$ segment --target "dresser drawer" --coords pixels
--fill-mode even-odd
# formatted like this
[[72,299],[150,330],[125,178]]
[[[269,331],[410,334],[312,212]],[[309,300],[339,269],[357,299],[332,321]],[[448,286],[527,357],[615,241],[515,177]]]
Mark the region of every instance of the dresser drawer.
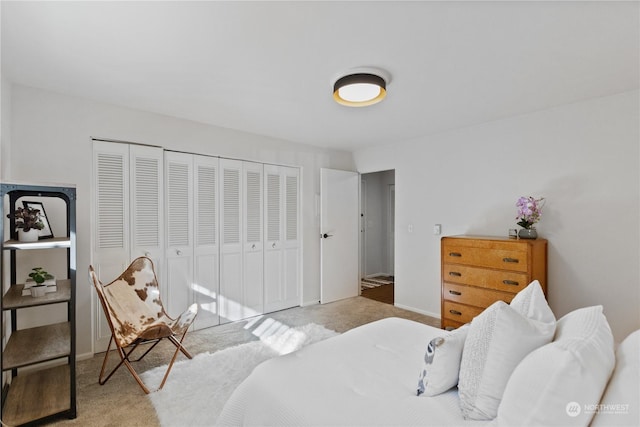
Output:
[[504,301],[509,304],[515,295],[515,294],[498,291],[448,283],[443,283],[443,299],[454,302],[478,307],[485,308],[497,301]]
[[444,318],[454,320],[452,321],[463,323],[468,323],[476,316],[481,313],[484,309],[479,307],[475,307],[444,300],[443,305],[443,312],[442,314]]
[[[492,245],[495,247],[489,249],[478,247],[456,245],[449,243],[443,244],[442,262],[447,264],[451,263],[484,267],[498,269],[526,272],[528,271],[528,264],[526,247],[519,247],[505,243]],[[522,250],[517,249],[522,248]]]
[[516,293],[525,288],[529,283],[528,277],[527,273],[523,273],[503,270],[495,270],[483,268],[452,264],[443,264],[443,280],[447,282],[468,285],[514,293]]

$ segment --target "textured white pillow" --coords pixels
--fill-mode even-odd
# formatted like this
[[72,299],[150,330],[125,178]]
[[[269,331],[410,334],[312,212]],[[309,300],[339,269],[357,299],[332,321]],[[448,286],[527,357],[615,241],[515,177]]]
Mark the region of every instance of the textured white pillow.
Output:
[[417,395],[435,396],[444,392],[457,385],[462,354],[465,341],[468,331],[469,325],[466,324],[461,327],[441,337],[435,338],[429,342],[424,358],[424,365],[419,377]]
[[511,306],[501,301],[496,302],[472,320],[464,347],[461,362],[458,387],[462,412],[466,419],[487,420],[495,418],[508,380],[517,365],[532,351],[550,342],[555,332],[555,318],[546,301],[538,282],[534,281],[515,297]]
[[536,350],[526,357],[514,371],[506,387],[494,424],[508,427],[521,425],[540,426],[571,426],[576,425],[587,426],[593,415],[593,405],[597,405],[611,373],[615,362],[612,334],[602,310],[602,306],[594,306],[573,311],[559,320],[554,341]]
[[640,329],[631,334],[620,344],[615,353],[616,357],[615,368],[606,389],[597,412],[590,425],[591,427],[618,426],[640,426],[640,387],[638,383],[640,376]]

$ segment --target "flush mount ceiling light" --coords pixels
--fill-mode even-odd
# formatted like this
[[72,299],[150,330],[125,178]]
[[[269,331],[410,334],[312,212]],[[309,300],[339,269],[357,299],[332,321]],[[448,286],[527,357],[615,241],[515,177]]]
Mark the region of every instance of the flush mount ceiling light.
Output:
[[351,72],[337,79],[334,84],[333,99],[340,104],[352,107],[359,107],[372,105],[381,101],[386,95],[386,86],[389,80],[388,74],[381,70],[365,69],[359,69]]

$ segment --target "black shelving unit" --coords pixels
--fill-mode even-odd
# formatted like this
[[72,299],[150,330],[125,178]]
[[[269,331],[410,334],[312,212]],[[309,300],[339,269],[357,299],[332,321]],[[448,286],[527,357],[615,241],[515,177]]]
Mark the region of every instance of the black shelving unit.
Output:
[[[19,242],[14,220],[3,217],[0,223],[0,236],[2,240],[0,254],[0,276],[2,284],[0,331],[5,331],[8,311],[11,334],[9,339],[3,339],[0,360],[3,376],[1,414],[2,424],[14,426],[35,423],[62,416],[76,418],[76,318],[75,314],[76,288],[76,191],[74,186],[42,185],[10,183],[0,183],[0,212],[5,212],[5,202],[9,212],[14,211],[23,197],[59,198],[66,204],[66,234],[61,237],[39,240],[35,242]],[[17,282],[17,252],[27,250],[44,250],[65,249],[67,254],[67,279],[57,280],[57,290],[42,297],[22,296],[23,285]],[[19,329],[17,312],[22,309],[50,304],[65,304],[67,308],[67,321]],[[9,257],[9,274],[3,271]]]

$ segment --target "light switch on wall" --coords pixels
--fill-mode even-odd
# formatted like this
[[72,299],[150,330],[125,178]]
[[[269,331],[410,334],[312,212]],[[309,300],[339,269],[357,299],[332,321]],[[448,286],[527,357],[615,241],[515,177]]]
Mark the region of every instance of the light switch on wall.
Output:
[[409,224],[408,227],[408,231],[409,233],[413,233],[413,224]]

